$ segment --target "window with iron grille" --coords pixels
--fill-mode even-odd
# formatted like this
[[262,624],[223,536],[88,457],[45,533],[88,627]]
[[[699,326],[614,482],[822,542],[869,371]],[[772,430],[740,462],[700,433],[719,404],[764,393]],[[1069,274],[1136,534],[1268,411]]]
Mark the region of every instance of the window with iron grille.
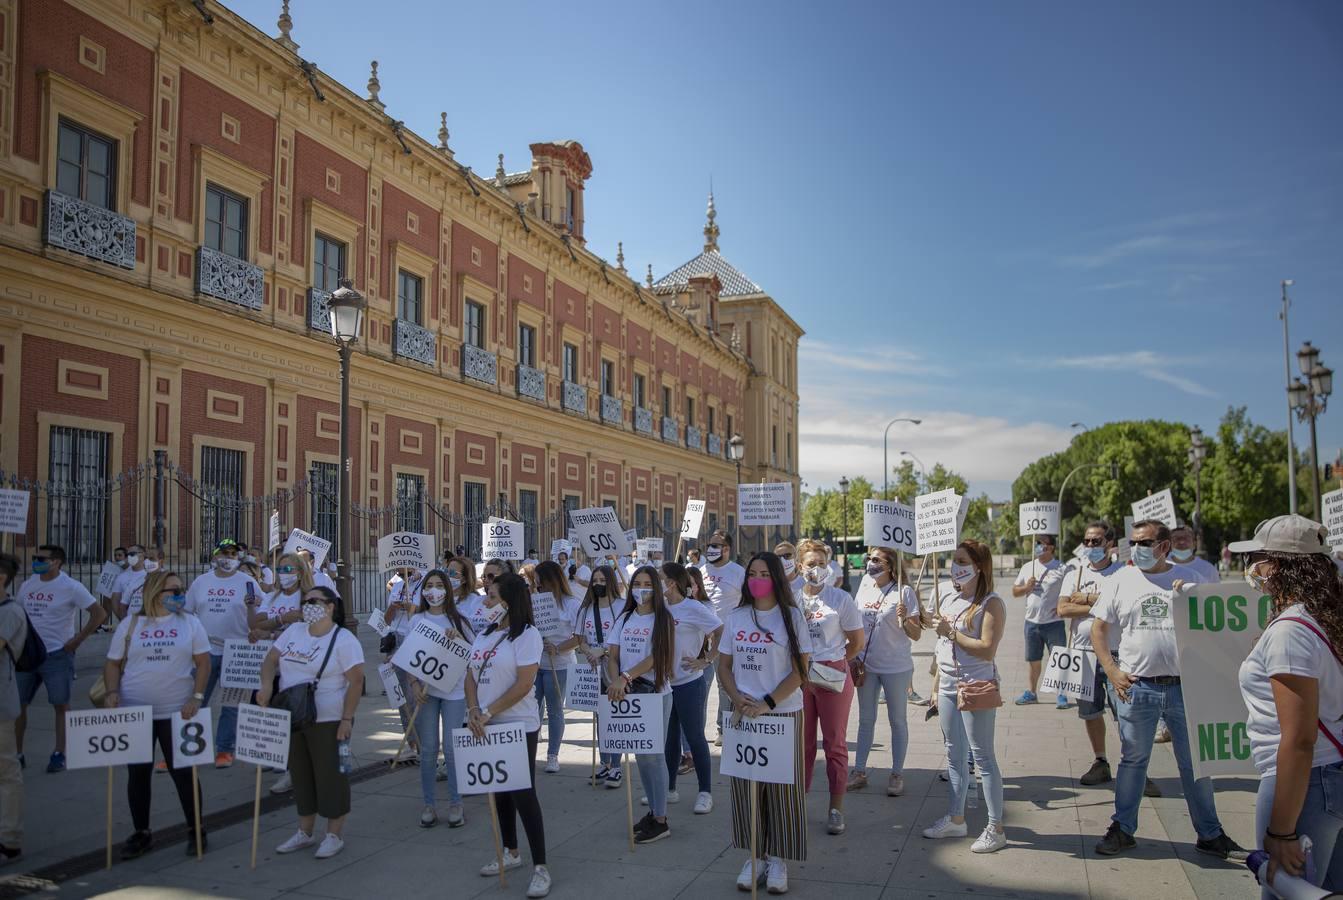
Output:
[[396,530],[424,533],[424,511],[423,507],[425,480],[423,475],[399,472],[395,474]]
[[674,527],[674,510],[670,507],[664,507],[662,511],[662,527],[664,534],[672,534]]
[[206,184],[205,244],[209,248],[245,261],[247,257],[247,234],[248,200],[213,184]]
[[571,513],[579,509],[581,504],[581,497],[569,494],[564,496],[562,502],[564,513],[562,526],[565,530],[565,534],[574,527],[571,517]]
[[50,426],[49,477],[53,484],[48,496],[45,543],[63,547],[69,562],[95,562],[107,558],[108,496],[103,483],[108,475],[110,435],[105,432],[61,426]]
[[201,503],[200,549],[206,558],[216,544],[224,538],[245,539],[242,533],[242,496],[244,485],[246,456],[244,450],[204,446],[201,450],[201,469],[199,481],[202,488]]
[[641,503],[635,503],[635,526],[636,530],[643,534],[648,524],[648,509],[646,505]]
[[718,529],[718,514],[710,512],[708,516],[708,533],[711,534]]
[[397,314],[399,319],[418,325],[423,325],[422,317],[423,279],[404,270],[398,270],[398,303]]
[[481,550],[481,531],[480,524],[484,518],[486,486],[482,483],[466,482],[464,486],[464,512],[467,522],[465,529],[465,542],[468,557],[478,558]]
[[536,329],[532,326],[520,324],[518,334],[518,361],[523,365],[536,368],[535,353]]
[[725,433],[726,437],[730,439],[735,434],[733,416],[728,414],[726,417],[726,428]]
[[672,398],[672,388],[669,386],[663,386],[662,390],[663,398],[663,402],[662,415],[669,417],[673,415]]
[[312,286],[320,291],[333,292],[338,288],[339,279],[345,277],[346,253],[346,244],[318,233],[315,238]]
[[115,204],[116,142],[62,119],[58,123],[57,183],[56,188],[59,192],[105,209],[113,209]]
[[314,462],[311,470],[310,509],[310,525],[313,534],[335,544],[338,532],[339,465],[333,462]]
[[707,431],[711,434],[715,433],[716,415],[716,411],[714,407],[710,406],[707,409]]
[[686,397],[685,402],[686,406],[685,410],[686,418],[686,424],[690,426],[694,426],[696,422],[695,417],[695,402],[693,397]]
[[540,543],[537,523],[539,512],[539,496],[536,490],[519,489],[518,496],[518,514],[524,525],[525,547],[543,549],[538,546]]
[[485,312],[483,305],[468,300],[465,305],[465,340],[467,344],[482,349],[484,348]]

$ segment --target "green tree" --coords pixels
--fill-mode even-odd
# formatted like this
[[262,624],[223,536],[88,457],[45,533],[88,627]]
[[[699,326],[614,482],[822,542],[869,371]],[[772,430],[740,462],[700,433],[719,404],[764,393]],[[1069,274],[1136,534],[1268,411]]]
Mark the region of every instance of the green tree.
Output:
[[[1224,415],[1203,466],[1202,477],[1202,517],[1212,539],[1206,543],[1219,547],[1222,541],[1247,537],[1258,522],[1283,513],[1288,487],[1285,460],[1287,445],[1285,432],[1272,431],[1249,420],[1245,407],[1231,407]],[[1188,480],[1192,489],[1194,479],[1191,473]]]

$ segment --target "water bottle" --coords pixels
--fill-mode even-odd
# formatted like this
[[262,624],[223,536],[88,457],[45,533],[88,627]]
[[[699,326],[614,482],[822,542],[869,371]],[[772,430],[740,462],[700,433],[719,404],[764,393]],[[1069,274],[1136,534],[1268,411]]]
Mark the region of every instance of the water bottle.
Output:
[[348,775],[352,773],[354,767],[353,762],[353,757],[349,740],[338,741],[339,770],[341,774]]
[[[1260,885],[1266,887],[1274,896],[1288,900],[1314,900],[1340,896],[1315,886],[1305,878],[1290,875],[1281,869],[1277,872],[1271,884],[1267,883],[1269,856],[1263,849],[1252,852],[1246,863],[1250,871],[1254,873]],[[1302,849],[1306,856],[1306,872],[1308,876],[1312,873],[1311,842],[1307,835],[1300,838]]]

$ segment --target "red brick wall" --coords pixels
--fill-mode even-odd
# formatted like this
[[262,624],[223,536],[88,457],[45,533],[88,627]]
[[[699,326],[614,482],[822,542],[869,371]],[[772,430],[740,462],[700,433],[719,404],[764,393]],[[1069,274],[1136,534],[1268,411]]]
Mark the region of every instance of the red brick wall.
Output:
[[[313,198],[360,223],[357,245],[348,249],[347,267],[357,286],[364,283],[368,179],[366,170],[358,163],[353,162],[301,134],[296,132],[294,158],[294,204],[292,220],[292,260],[302,265],[309,256],[306,214],[307,198]],[[340,193],[327,189],[326,172],[328,167],[339,174]]]
[[[382,218],[383,260],[382,267],[384,296],[396,298],[396,274],[391,242],[399,241],[435,260],[439,258],[438,249],[439,217],[436,211],[384,181],[382,191]],[[439,313],[439,300],[436,288],[438,271],[436,267],[424,286],[425,320],[422,324],[431,328]],[[413,232],[408,229],[408,211],[418,218],[418,230]]]
[[[383,491],[384,505],[391,505],[395,500],[395,481],[392,473],[394,465],[402,465],[428,470],[424,495],[433,503],[437,495],[437,482],[434,464],[435,430],[434,425],[392,415],[388,415],[385,420],[386,437],[384,458],[385,462],[382,470],[385,486]],[[408,433],[408,449],[402,450],[402,432]]]
[[[584,456],[561,452],[557,452],[556,456],[558,479],[558,494],[556,498],[557,505],[562,504],[562,498],[565,493],[577,494],[581,499],[580,506],[585,505],[588,499],[586,472],[586,461]],[[576,478],[570,474],[571,469],[576,469]]]
[[[490,239],[477,233],[454,221],[452,225],[452,278],[455,294],[451,306],[449,319],[452,325],[461,326],[464,308],[464,298],[459,287],[457,274],[465,273],[495,290],[498,280],[498,246]],[[497,342],[498,338],[494,324],[494,316],[490,316],[490,342]],[[480,264],[472,262],[472,248],[479,249]]]
[[[508,288],[507,293],[509,298],[529,305],[543,311],[545,307],[545,276],[540,269],[515,256],[510,256],[508,260]],[[532,291],[528,292],[524,287],[524,276],[530,277]]]
[[[292,474],[295,480],[306,480],[309,474],[307,453],[312,452],[325,454],[337,459],[339,452],[339,431],[318,433],[317,428],[318,413],[335,418],[339,416],[339,403],[306,395],[299,395],[293,403],[295,430],[295,455]],[[351,496],[354,502],[364,503],[365,470],[360,440],[364,427],[361,411],[357,406],[350,406],[349,413],[350,452],[352,459]],[[296,510],[296,521],[308,526],[309,509]]]

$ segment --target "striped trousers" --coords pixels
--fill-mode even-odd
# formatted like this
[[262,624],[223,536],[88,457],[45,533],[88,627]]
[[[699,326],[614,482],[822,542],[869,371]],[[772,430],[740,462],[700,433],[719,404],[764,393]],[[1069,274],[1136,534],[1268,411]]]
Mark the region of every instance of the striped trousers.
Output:
[[[790,784],[758,783],[757,791],[758,813],[758,850],[762,856],[776,856],[784,859],[803,860],[807,859],[807,815],[805,803],[803,743],[803,710],[790,713],[771,713],[767,715],[792,718],[794,725],[794,781]],[[751,781],[731,777],[730,787],[733,845],[740,849],[751,850]]]

